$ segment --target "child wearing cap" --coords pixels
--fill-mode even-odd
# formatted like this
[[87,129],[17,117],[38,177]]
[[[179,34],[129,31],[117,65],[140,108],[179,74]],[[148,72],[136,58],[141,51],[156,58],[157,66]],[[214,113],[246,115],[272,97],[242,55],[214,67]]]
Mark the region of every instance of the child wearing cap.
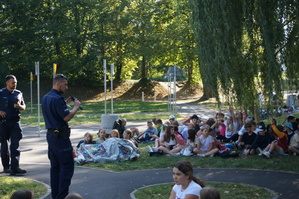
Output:
[[169,121],[170,125],[173,125],[174,120],[175,122],[176,117],[174,115],[170,115],[169,117]]
[[[200,124],[198,124],[202,121],[200,121],[200,117],[197,117],[199,116],[195,114],[189,117],[189,118],[182,122],[182,124],[188,126],[188,124],[193,124],[194,126],[195,131],[198,132],[200,129]],[[187,130],[188,129],[184,130],[187,131]]]
[[262,151],[272,142],[272,139],[270,134],[267,130],[263,122],[261,122],[258,124],[258,128],[256,129],[257,135],[254,141],[250,147],[249,150],[250,153],[248,154],[252,154],[251,152],[251,151],[255,152],[253,154],[257,154],[262,155]]
[[286,124],[285,122],[284,129],[288,136],[288,146],[290,143],[290,141],[292,137],[294,134],[293,130],[293,126],[292,123],[288,122]]

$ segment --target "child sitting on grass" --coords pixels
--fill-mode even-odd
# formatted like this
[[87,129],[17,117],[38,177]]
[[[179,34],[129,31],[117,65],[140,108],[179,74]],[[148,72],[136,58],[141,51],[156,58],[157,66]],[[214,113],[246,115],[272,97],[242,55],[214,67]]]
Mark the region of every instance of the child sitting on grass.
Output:
[[137,148],[138,146],[138,145],[135,139],[133,139],[133,132],[132,134],[131,130],[128,129],[124,131],[123,135],[123,139],[124,139],[131,141]]
[[100,129],[102,130],[99,130],[98,134],[97,132],[98,138],[94,141],[96,141],[96,144],[100,144],[104,142],[106,139],[106,133],[105,129]]
[[142,142],[155,142],[155,140],[159,138],[158,136],[158,132],[156,128],[155,126],[154,128],[152,121],[147,121],[147,127],[148,127],[144,132],[143,134],[139,135],[137,139]]
[[76,150],[78,150],[82,143],[83,144],[94,144],[97,142],[93,141],[93,136],[88,132],[84,134],[84,139],[80,141],[79,142],[77,145]]
[[251,123],[246,123],[244,129],[245,127],[246,132],[243,134],[240,145],[243,149],[243,154],[246,156],[250,154],[253,155],[255,154],[255,152],[254,150],[250,150],[250,148],[256,137],[256,135],[253,131],[253,127]]
[[219,153],[219,149],[215,147],[213,136],[209,135],[209,127],[208,125],[203,127],[202,133],[197,141],[196,146],[193,150],[194,153],[201,157],[205,157],[208,156],[212,157],[215,155],[213,154]]
[[195,129],[189,129],[188,132],[188,138],[186,143],[183,149],[180,151],[181,155],[185,156],[189,156],[193,155],[193,150],[195,147],[196,137],[196,133]]
[[272,118],[270,124],[271,122],[271,127],[273,131],[276,138],[276,139],[269,144],[265,149],[262,154],[268,158],[270,158],[270,154],[273,152],[276,152],[277,154],[284,155],[288,150],[287,142],[288,137],[286,133],[284,131],[284,127],[281,125],[274,126],[276,122],[274,118]]
[[120,138],[120,135],[117,129],[113,129],[110,133],[109,139],[110,138]]
[[262,151],[272,142],[272,138],[269,132],[267,132],[267,130],[264,124],[265,123],[260,122],[257,129],[256,128],[257,135],[254,141],[251,145],[249,149],[249,151],[247,155],[250,154],[254,154],[251,151],[253,150],[255,153],[256,154],[262,155]]
[[[299,131],[297,130],[296,130],[294,135],[291,138],[289,148],[288,146],[289,153],[293,153],[293,154],[295,157],[298,153],[299,155]],[[299,129],[299,123],[296,125],[298,125],[297,129]]]
[[178,141],[177,137],[175,135],[174,131],[174,127],[172,126],[168,126],[164,135],[159,144],[160,144],[157,149],[162,152],[167,154],[172,155],[179,152],[182,149],[179,147],[177,147]]

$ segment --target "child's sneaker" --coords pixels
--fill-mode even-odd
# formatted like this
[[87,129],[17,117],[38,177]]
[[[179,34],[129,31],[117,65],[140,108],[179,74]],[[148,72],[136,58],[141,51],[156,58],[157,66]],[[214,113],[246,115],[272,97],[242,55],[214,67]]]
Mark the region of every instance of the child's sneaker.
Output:
[[180,153],[179,152],[177,153],[172,154],[172,156],[180,156]]
[[201,157],[205,157],[205,155],[203,154],[197,154],[197,156]]
[[263,151],[258,147],[258,151],[259,151],[258,155],[261,156],[263,155]]
[[294,151],[293,156],[296,156],[298,154],[295,152]]
[[263,151],[262,154],[268,158],[270,158],[270,152],[268,151]]
[[152,147],[148,146],[147,145],[147,149],[149,153],[153,152],[153,151]]

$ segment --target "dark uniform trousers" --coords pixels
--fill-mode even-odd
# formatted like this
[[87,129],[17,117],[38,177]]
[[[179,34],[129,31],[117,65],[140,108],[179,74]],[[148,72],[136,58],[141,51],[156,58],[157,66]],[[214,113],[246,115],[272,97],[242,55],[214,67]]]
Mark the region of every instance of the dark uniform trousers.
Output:
[[[12,170],[18,169],[19,165],[20,152],[19,147],[19,142],[22,138],[22,132],[19,119],[11,119],[9,120],[1,121],[0,127],[1,135],[2,133],[1,148],[1,156],[2,164],[4,168],[9,168],[9,165]],[[8,143],[10,140],[10,153],[9,155],[8,147]]]
[[55,137],[52,131],[48,130],[47,135],[47,140],[49,149],[48,150],[48,157],[50,160],[51,166],[50,173],[51,177],[51,181],[52,199],[64,199],[69,191],[69,187],[71,183],[71,179],[73,175],[74,171],[74,161],[72,153],[73,152],[73,148],[71,144],[70,139],[65,139]]

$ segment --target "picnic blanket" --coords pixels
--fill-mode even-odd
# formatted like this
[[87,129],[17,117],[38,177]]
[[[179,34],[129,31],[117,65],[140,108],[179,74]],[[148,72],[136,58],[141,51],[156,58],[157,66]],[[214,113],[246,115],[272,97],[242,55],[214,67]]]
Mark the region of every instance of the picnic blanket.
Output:
[[134,143],[130,141],[125,139],[115,138],[110,138],[100,144],[81,144],[77,152],[77,157],[73,159],[80,164],[88,162],[99,162],[118,161],[118,162],[122,161],[131,160],[140,156],[140,153],[138,149],[134,144]]

